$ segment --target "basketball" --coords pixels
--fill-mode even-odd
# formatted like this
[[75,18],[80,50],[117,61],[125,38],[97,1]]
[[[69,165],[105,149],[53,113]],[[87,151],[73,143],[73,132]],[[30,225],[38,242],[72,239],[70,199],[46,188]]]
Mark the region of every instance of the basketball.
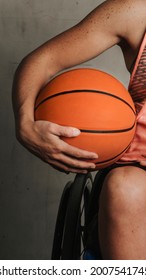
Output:
[[81,133],[79,136],[70,138],[61,137],[62,139],[71,145],[85,150],[94,152],[98,154],[99,158],[95,161],[97,169],[105,168],[119,160],[128,148],[134,136],[136,124],[136,116],[134,104],[129,93],[122,83],[110,74],[95,69],[81,68],[79,69],[73,69],[60,74],[51,80],[40,92],[36,100],[35,109],[35,120],[45,120],[64,126],[71,126],[80,129]]

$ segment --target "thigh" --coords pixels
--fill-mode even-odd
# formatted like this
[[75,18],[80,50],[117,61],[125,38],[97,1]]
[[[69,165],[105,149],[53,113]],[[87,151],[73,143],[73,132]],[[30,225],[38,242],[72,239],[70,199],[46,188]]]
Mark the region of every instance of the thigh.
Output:
[[139,166],[132,166],[118,166],[110,169],[110,170],[105,178],[100,195],[99,201],[99,205],[100,213],[108,213],[108,215],[112,216],[122,212],[123,213],[127,211],[128,209],[132,209],[136,211],[141,208],[142,210],[146,211],[146,171],[142,168],[137,167]]
[[98,215],[98,232],[99,242],[103,258],[104,259],[142,259],[145,255],[145,249],[144,249],[146,242],[145,231],[146,233],[146,171],[143,169],[136,166],[124,166],[111,169],[105,178],[102,188],[100,196],[99,210]]

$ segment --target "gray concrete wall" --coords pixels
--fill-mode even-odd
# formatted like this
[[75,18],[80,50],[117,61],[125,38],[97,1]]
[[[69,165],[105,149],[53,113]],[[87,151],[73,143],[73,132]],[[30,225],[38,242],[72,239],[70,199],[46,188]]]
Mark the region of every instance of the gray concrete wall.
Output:
[[[0,96],[1,100],[0,105],[0,122],[1,126],[0,133],[0,148],[1,152],[0,165],[0,259],[50,259],[50,256],[54,226],[59,199],[64,186],[67,181],[74,177],[73,175],[66,175],[56,171],[52,168],[35,157],[22,147],[15,139],[14,122],[11,100],[11,90],[13,75],[18,64],[24,56],[45,41],[75,24],[94,8],[103,1],[99,0],[56,0],[52,1],[46,0],[0,0]],[[114,75],[127,85],[129,77],[125,69],[123,58],[117,46],[99,57],[85,64],[85,66],[92,66],[108,72]]]

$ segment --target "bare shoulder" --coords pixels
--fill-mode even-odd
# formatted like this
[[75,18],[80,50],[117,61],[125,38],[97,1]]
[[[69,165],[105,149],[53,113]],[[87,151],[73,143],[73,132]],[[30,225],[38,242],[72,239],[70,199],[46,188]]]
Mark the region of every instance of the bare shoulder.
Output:
[[[96,31],[100,28],[102,34],[105,34],[107,39],[109,35],[111,39],[112,38],[117,38],[117,44],[123,41],[127,42],[128,46],[135,51],[139,46],[144,34],[146,30],[146,0],[106,0],[87,16],[87,19],[85,19],[85,23],[87,21],[90,27],[90,21],[94,22],[96,27]],[[94,32],[96,38],[96,32],[95,33]],[[105,35],[100,35],[103,36]]]
[[144,32],[142,31],[146,29],[146,0],[106,0],[87,16],[88,21],[89,20],[95,20],[95,23],[99,24],[100,27],[107,25],[107,31],[113,33],[120,36],[121,37],[128,37],[130,33],[139,32]]
[[146,1],[144,0],[122,0],[120,1],[115,0],[115,2],[117,1],[117,10],[119,5],[119,10],[121,9],[120,17],[121,21],[121,36],[127,43],[131,49],[131,51],[136,52],[138,50],[142,40],[145,32],[146,32]]
[[97,6],[79,25],[81,27],[82,25],[82,30],[86,30],[90,36],[90,41],[95,42],[91,46],[95,45],[94,49],[98,50],[99,48],[100,52],[96,54],[98,54],[115,44],[120,45],[124,55],[127,68],[132,64],[133,59],[136,55],[140,45],[143,37],[146,30],[146,0],[105,0],[102,4]]
[[[93,58],[99,55],[106,50],[115,45],[125,42],[127,43],[126,48],[124,46],[122,49],[127,57],[127,52],[131,53],[132,49],[132,57],[134,56],[146,28],[146,0],[105,0],[87,15],[87,16],[74,26],[63,32],[57,36],[49,40],[39,48],[32,54],[34,58],[34,53],[38,57],[42,56],[46,62],[47,69],[52,69],[52,75],[57,72],[84,62]],[[132,61],[132,58],[128,54],[128,60]]]
[[123,23],[125,22],[124,26],[124,30],[128,40],[129,36],[131,38],[137,37],[139,39],[144,33],[146,29],[146,1],[144,0],[130,0],[124,1],[124,0],[120,2],[125,2],[123,5],[123,19],[124,19]]

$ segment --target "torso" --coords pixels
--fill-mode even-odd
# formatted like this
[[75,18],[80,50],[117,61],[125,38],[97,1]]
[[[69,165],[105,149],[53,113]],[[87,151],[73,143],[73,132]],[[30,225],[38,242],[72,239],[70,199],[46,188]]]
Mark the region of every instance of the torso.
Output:
[[121,41],[120,46],[124,56],[126,66],[129,72],[132,73],[133,67],[134,67],[134,63],[137,57],[144,35],[146,31],[146,22],[143,24],[141,29],[139,29],[139,34],[138,32],[136,37],[135,34],[131,34],[131,37],[130,37],[126,40]]
[[126,64],[128,69],[131,74],[131,76],[128,89],[131,95],[135,105],[136,111],[136,129],[134,137],[129,148],[124,155],[120,161],[120,163],[126,162],[139,162],[145,160],[145,138],[146,116],[146,61],[146,25],[143,25],[143,28],[139,29],[139,34],[135,37],[130,37],[131,44],[125,43],[122,42],[121,46],[125,59]]

